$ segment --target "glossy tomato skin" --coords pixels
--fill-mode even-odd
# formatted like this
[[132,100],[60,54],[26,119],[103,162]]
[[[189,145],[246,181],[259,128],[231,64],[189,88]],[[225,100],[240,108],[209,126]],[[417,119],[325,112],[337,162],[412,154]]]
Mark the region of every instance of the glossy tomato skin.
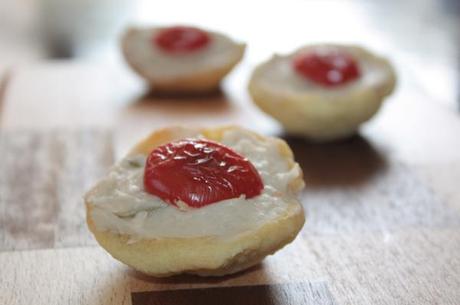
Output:
[[260,194],[264,186],[262,181],[255,167],[246,159],[228,147],[215,142],[203,139],[186,139],[166,144],[155,148],[147,158],[144,175],[144,187],[147,192],[159,197],[166,202],[177,206],[177,202],[180,201],[193,208],[199,208],[223,200],[240,197],[251,198]]
[[357,79],[359,78],[361,73],[358,65],[354,58],[348,54],[336,51],[324,53],[312,52],[302,53],[296,56],[293,60],[292,64],[294,69],[302,76],[314,82],[327,87],[332,87],[342,85]]
[[178,26],[173,27],[165,28],[159,31],[153,38],[154,44],[164,51],[168,53],[178,54],[183,53],[188,53],[193,52],[200,49],[204,47],[210,43],[210,37],[207,32],[194,27]]

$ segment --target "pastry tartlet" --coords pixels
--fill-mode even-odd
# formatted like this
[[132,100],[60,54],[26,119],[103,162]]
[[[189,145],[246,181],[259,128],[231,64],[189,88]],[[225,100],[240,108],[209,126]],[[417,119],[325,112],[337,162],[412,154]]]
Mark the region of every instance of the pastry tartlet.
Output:
[[256,264],[294,239],[304,224],[304,211],[296,196],[304,186],[300,166],[294,161],[292,151],[283,140],[264,136],[236,127],[225,127],[213,129],[189,129],[174,127],[157,131],[135,146],[130,153],[113,167],[107,176],[94,186],[85,196],[88,226],[100,244],[115,258],[144,273],[155,276],[166,276],[182,273],[218,276],[237,272]]
[[274,55],[270,60],[259,65],[252,74],[249,85],[249,91],[253,100],[263,111],[272,116],[282,124],[288,133],[301,136],[319,141],[324,141],[347,137],[355,133],[358,129],[360,124],[370,119],[379,109],[385,97],[391,94],[395,86],[396,80],[395,72],[387,60],[372,53],[361,47],[348,45],[323,44],[306,46],[289,55],[283,56]]
[[245,48],[244,44],[236,43],[224,34],[188,26],[174,26],[172,27],[131,28],[126,31],[122,38],[122,49],[125,59],[132,68],[150,84],[153,90],[167,92],[189,93],[210,91],[216,89],[223,78],[240,61],[243,56]]

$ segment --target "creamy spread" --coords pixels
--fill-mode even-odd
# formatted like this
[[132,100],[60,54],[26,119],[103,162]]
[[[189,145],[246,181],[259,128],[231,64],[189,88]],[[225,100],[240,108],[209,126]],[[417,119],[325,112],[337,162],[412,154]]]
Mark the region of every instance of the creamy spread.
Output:
[[310,49],[305,48],[289,56],[284,56],[276,55],[264,65],[258,74],[259,77],[258,82],[267,90],[271,90],[274,92],[293,92],[297,94],[322,94],[326,96],[331,95],[341,95],[346,92],[351,93],[355,90],[361,90],[361,88],[374,88],[378,89],[391,76],[392,72],[387,63],[378,58],[363,52],[360,48],[354,47],[334,46],[325,45],[313,47],[316,52],[325,49],[337,49],[348,53],[355,58],[361,71],[361,76],[357,79],[346,84],[334,87],[325,87],[307,79],[295,71],[292,66],[292,61],[299,53]]
[[[258,139],[251,134],[240,130],[229,130],[224,133],[222,138],[219,142],[231,148],[248,159],[256,168],[264,183],[264,189],[260,195],[250,199],[242,197],[225,200],[200,208],[184,211],[164,202],[159,198],[144,191],[143,181],[144,167],[147,156],[143,155],[128,156],[116,164],[109,173],[85,198],[93,206],[92,215],[96,227],[100,230],[105,230],[130,235],[134,240],[144,238],[177,237],[221,236],[232,235],[256,228],[276,218],[284,213],[289,205],[296,202],[295,195],[288,188],[289,183],[300,175],[300,169],[298,164],[290,165],[280,153],[278,147],[274,141],[265,141]],[[196,139],[203,136],[199,134],[195,134]]]

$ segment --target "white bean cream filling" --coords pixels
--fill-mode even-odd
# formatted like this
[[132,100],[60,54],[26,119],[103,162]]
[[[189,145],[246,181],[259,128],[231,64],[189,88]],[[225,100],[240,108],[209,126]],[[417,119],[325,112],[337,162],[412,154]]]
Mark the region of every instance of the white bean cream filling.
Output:
[[[378,90],[392,78],[393,72],[388,62],[384,59],[376,56],[358,47],[330,45],[316,46],[306,47],[290,55],[285,56],[275,55],[266,63],[261,67],[257,73],[259,84],[267,90],[275,92],[283,92],[301,94],[321,94],[325,97],[349,94],[365,89],[372,90]],[[330,50],[340,51],[351,55],[357,62],[362,75],[359,78],[344,85],[326,88],[300,75],[296,72],[292,66],[293,59],[300,53],[314,51],[319,53],[331,51]],[[382,96],[388,93],[381,92]]]
[[[264,188],[261,194],[248,200],[243,196],[214,203],[200,208],[183,211],[146,192],[143,183],[144,167],[147,155],[140,155],[128,156],[116,164],[105,178],[91,191],[86,196],[86,201],[93,206],[92,215],[97,230],[108,231],[129,235],[132,240],[158,238],[164,237],[171,238],[213,236],[230,236],[254,229],[284,214],[291,205],[297,203],[296,194],[289,190],[288,184],[300,175],[300,169],[297,163],[292,167],[282,155],[276,142],[271,140],[261,140],[249,133],[238,130],[229,130],[224,133],[222,138],[219,142],[231,148],[249,160],[256,168],[264,184]],[[203,138],[201,134],[196,134],[194,138]]]

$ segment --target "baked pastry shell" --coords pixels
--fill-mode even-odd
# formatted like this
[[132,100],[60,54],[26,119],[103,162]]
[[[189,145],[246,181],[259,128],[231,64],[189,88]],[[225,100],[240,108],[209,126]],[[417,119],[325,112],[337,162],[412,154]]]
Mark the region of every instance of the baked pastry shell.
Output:
[[145,66],[133,59],[129,46],[129,42],[132,35],[135,35],[135,29],[131,28],[125,32],[121,40],[121,47],[124,58],[130,67],[147,82],[154,91],[168,93],[203,93],[217,90],[223,78],[240,62],[244,55],[246,44],[235,44],[235,51],[233,56],[229,57],[226,63],[218,66],[213,66],[201,71],[197,72],[186,73],[180,76],[170,77],[163,77],[160,75],[152,76]]
[[[165,238],[143,239],[131,243],[132,237],[126,234],[120,234],[109,231],[98,230],[92,217],[93,205],[85,199],[88,226],[100,245],[104,248],[115,258],[139,271],[153,276],[160,277],[183,273],[194,274],[205,276],[220,276],[237,272],[257,264],[266,256],[273,253],[292,241],[301,229],[305,221],[302,205],[294,198],[292,202],[288,202],[285,211],[273,221],[268,222],[261,226],[232,236],[207,236],[188,238]],[[180,132],[180,128],[166,128],[153,133],[134,147],[129,154],[148,154],[151,150],[159,145],[175,140]],[[291,166],[294,166],[292,151],[285,142],[279,139],[269,138],[254,134],[260,139],[266,141],[275,141],[281,154]],[[231,126],[214,129],[198,129],[209,140],[219,141],[225,131],[240,128]],[[297,192],[301,190],[304,184],[301,172],[299,176],[292,180],[289,186],[290,191]]]
[[332,47],[351,51],[356,57],[371,61],[385,75],[384,80],[371,85],[357,86],[347,91],[347,85],[337,89],[323,89],[336,91],[332,94],[325,94],[318,90],[295,92],[286,90],[280,91],[261,84],[260,79],[264,74],[269,65],[280,57],[276,55],[270,60],[258,65],[252,74],[248,87],[249,92],[254,102],[260,109],[280,122],[288,133],[317,141],[329,141],[348,137],[356,133],[360,125],[374,116],[380,108],[385,98],[393,92],[396,84],[396,73],[388,60],[374,54],[359,46],[347,45],[324,44],[307,46],[297,50],[294,54],[310,50],[317,47]]

